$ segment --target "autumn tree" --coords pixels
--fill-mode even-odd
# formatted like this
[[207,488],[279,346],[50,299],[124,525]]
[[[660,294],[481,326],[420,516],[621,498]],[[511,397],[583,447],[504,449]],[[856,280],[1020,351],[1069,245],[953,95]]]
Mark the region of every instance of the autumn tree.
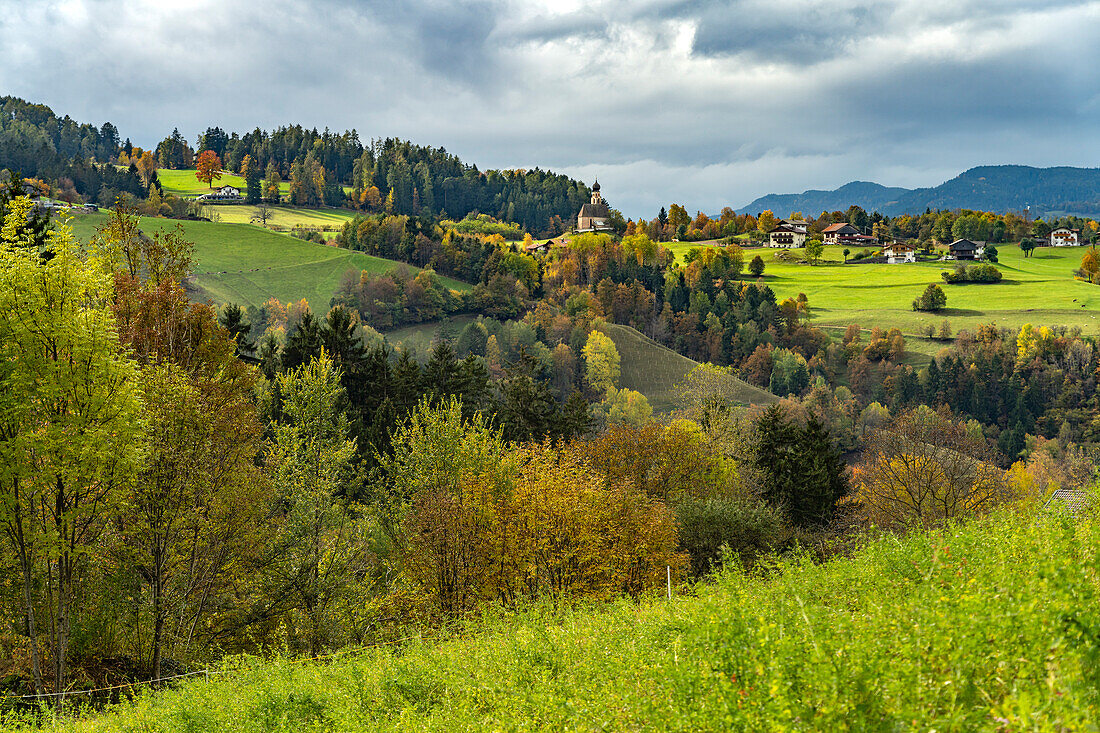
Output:
[[857,498],[865,516],[884,527],[927,527],[952,518],[984,513],[1008,497],[1004,473],[993,464],[994,456],[985,438],[970,433],[964,424],[954,420],[946,413],[922,406],[899,415],[883,428],[872,431],[864,453]]
[[262,190],[262,194],[263,201],[267,203],[278,204],[280,200],[280,188],[282,181],[280,172],[274,162],[270,162],[266,169]]
[[757,230],[761,233],[767,235],[777,224],[779,222],[771,210],[766,210],[761,213],[757,219]]
[[593,330],[589,335],[583,350],[583,354],[585,362],[585,378],[589,385],[599,394],[605,394],[608,390],[617,386],[620,375],[620,356],[612,339],[597,330]]
[[212,188],[212,181],[219,180],[222,176],[222,162],[217,153],[212,150],[204,150],[198,156],[195,161],[196,167],[196,178],[200,181],[206,183]]
[[148,189],[154,178],[158,167],[157,161],[152,152],[146,150],[133,162],[136,168],[144,186]]

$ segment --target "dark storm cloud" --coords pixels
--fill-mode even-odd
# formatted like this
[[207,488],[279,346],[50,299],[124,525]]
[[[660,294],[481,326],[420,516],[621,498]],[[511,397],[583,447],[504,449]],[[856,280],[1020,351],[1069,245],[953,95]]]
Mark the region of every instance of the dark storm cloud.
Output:
[[710,212],[770,192],[832,187],[854,179],[873,179],[889,185],[932,185],[978,162],[1095,165],[1100,156],[1100,81],[1092,71],[1100,60],[1092,41],[1100,27],[1100,2],[897,0],[842,2],[830,0],[522,0],[339,2],[335,0],[274,0],[270,2],[71,0],[32,3],[0,0],[0,91],[43,102],[82,121],[112,121],[137,144],[153,145],[177,126],[192,141],[208,124],[239,131],[292,123],[359,131],[362,138],[397,136],[447,148],[481,167],[548,167],[599,179],[612,202],[629,214],[648,213],[673,199]]

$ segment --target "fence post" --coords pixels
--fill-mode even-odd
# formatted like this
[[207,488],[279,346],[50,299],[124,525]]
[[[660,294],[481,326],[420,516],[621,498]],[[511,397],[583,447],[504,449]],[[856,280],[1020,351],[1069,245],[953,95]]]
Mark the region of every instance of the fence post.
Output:
[[666,565],[667,581],[667,590],[668,600],[671,600],[672,595],[671,590],[671,573],[670,566]]

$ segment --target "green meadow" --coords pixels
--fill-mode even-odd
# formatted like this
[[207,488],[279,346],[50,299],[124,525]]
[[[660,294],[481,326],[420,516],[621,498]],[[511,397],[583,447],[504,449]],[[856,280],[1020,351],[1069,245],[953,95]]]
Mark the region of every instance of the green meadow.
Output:
[[[290,229],[297,227],[321,228],[330,233],[329,238],[339,231],[343,224],[354,217],[355,213],[346,209],[336,209],[302,208],[281,205],[269,207],[267,228]],[[258,211],[258,207],[244,204],[221,204],[208,207],[221,223],[250,224]]]
[[[823,262],[814,266],[795,262],[804,257],[804,250],[775,250],[768,248],[744,248],[745,262],[759,253],[766,263],[764,282],[774,290],[778,300],[806,293],[811,307],[811,324],[820,327],[857,323],[864,327],[899,328],[908,335],[919,333],[927,323],[936,327],[946,319],[955,331],[991,322],[1016,329],[1024,324],[1080,326],[1089,335],[1100,329],[1100,287],[1073,279],[1073,273],[1079,266],[1085,247],[1035,249],[1033,257],[1025,258],[1016,244],[998,245],[999,264],[1005,279],[995,284],[944,284],[940,272],[954,268],[955,262],[929,262],[905,264],[843,264],[842,246],[827,246]],[[912,311],[911,304],[930,282],[940,284],[947,296],[947,309],[934,314]],[[789,252],[792,261],[785,262],[774,259],[781,252]]]
[[[307,242],[290,236],[247,225],[194,221],[177,222],[173,220],[143,217],[140,224],[146,233],[173,228],[178,223],[182,226],[186,237],[194,243],[194,275],[189,282],[200,294],[216,303],[234,302],[243,306],[258,305],[273,297],[285,302],[307,299],[314,311],[327,311],[330,300],[344,274],[350,271],[388,272],[408,265],[349,250]],[[77,238],[87,241],[106,220],[106,214],[78,214],[70,221]],[[450,288],[464,290],[470,288],[468,284],[444,276],[443,281]]]
[[83,719],[47,719],[43,728],[58,731],[390,731],[578,730],[757,731],[1075,731],[1096,730],[1100,714],[1100,539],[1095,515],[1075,522],[1064,515],[1002,514],[937,531],[867,538],[853,554],[821,563],[796,555],[749,573],[728,567],[710,583],[676,589],[670,601],[663,594],[585,607],[536,607],[472,621],[436,638],[410,638],[317,661],[230,659],[212,673],[158,692],[143,689],[131,700]]
[[[196,179],[196,169],[159,169],[156,174],[165,192],[184,197],[192,197],[211,192],[212,188]],[[245,179],[241,176],[223,171],[221,178],[213,182],[214,187],[232,185],[244,192],[246,185]],[[280,193],[284,195],[289,194],[289,181],[281,181],[280,186]],[[344,191],[351,191],[350,187],[345,186]]]

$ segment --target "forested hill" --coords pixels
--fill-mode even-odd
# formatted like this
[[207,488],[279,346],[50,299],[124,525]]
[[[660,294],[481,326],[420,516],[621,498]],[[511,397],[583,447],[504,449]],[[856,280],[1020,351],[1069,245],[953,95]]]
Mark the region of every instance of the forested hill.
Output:
[[51,108],[8,96],[0,98],[0,166],[66,189],[71,181],[76,194],[86,199],[109,203],[121,190],[143,198],[147,192],[136,167],[118,169],[113,163],[137,162],[144,151],[151,167],[174,169],[192,167],[197,156],[207,149],[217,154],[224,169],[242,175],[246,156],[265,179],[306,181],[308,185],[296,186],[292,203],[306,206],[331,205],[420,216],[462,218],[475,211],[520,224],[529,231],[561,233],[591,193],[583,182],[539,169],[482,171],[445,150],[393,138],[363,142],[355,129],[338,133],[290,125],[267,131],[258,128],[244,134],[230,133],[214,126],[198,136],[196,149],[176,128],[148,152],[134,147],[111,122],[98,127],[57,116]]
[[781,217],[798,210],[808,215],[822,211],[845,210],[852,204],[890,216],[921,213],[927,209],[938,210],[966,209],[998,212],[1019,211],[1030,205],[1032,217],[1065,215],[1100,216],[1100,169],[1067,167],[1038,168],[1014,165],[975,167],[936,187],[912,189],[890,188],[875,183],[853,182],[832,191],[809,190],[799,194],[771,195],[760,197],[737,212],[754,214],[769,209]]
[[100,127],[76,122],[69,117],[59,118],[48,106],[29,103],[16,97],[2,96],[0,100],[0,168],[15,171],[28,178],[39,178],[91,200],[112,198],[123,191],[141,197],[145,197],[145,188],[135,172],[118,169],[110,163],[120,149],[119,131],[109,122]]

